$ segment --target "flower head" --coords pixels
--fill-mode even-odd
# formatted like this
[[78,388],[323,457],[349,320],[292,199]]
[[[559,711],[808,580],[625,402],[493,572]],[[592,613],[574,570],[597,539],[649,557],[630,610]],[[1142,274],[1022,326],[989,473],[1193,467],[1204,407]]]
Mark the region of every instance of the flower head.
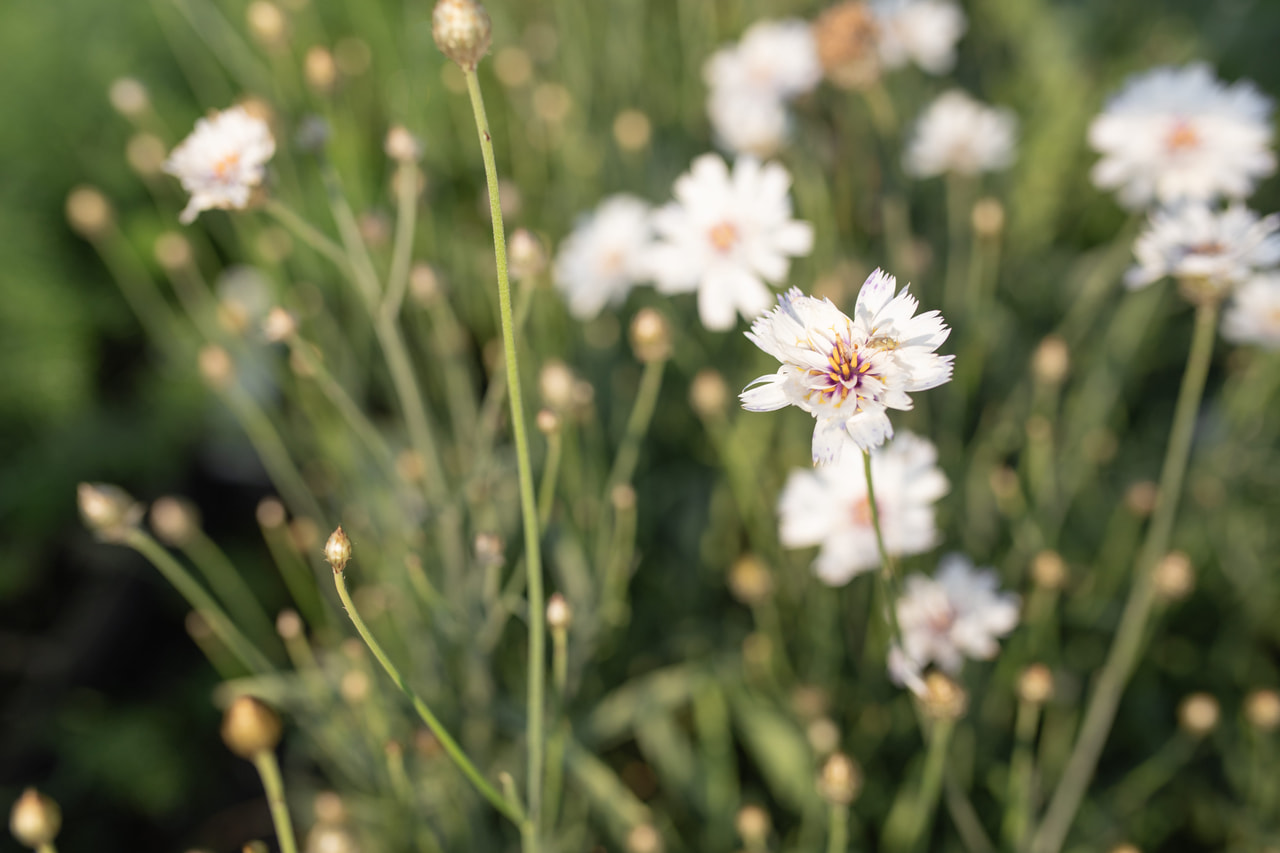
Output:
[[904,596],[895,604],[902,643],[891,648],[889,656],[890,674],[897,683],[905,684],[918,693],[923,690],[922,672],[931,662],[950,675],[958,674],[966,657],[981,660],[993,659],[999,650],[998,638],[1009,633],[1018,623],[1020,602],[1018,595],[999,592],[997,575],[992,569],[976,569],[968,559],[958,554],[944,556],[934,579],[915,573],[906,579]]
[[713,89],[708,97],[707,110],[717,144],[727,151],[761,157],[769,156],[780,150],[789,133],[792,121],[785,104],[776,98],[763,97],[735,89]]
[[931,177],[948,173],[972,175],[980,172],[1001,170],[1009,166],[1014,157],[1017,121],[1010,111],[985,105],[958,90],[951,90],[936,98],[919,118],[905,155],[905,169],[917,177]]
[[738,43],[721,49],[712,55],[703,68],[704,81],[714,90],[733,90],[782,101],[811,91],[821,79],[822,73],[811,28],[808,23],[798,19],[760,20],[747,29]]
[[909,410],[913,405],[909,393],[939,386],[951,378],[953,356],[935,354],[950,332],[937,310],[915,316],[918,304],[905,287],[895,295],[896,279],[877,269],[863,284],[851,319],[828,300],[806,296],[794,288],[778,297],[778,308],[756,320],[746,337],[783,364],[777,373],[759,377],[739,397],[749,411],[772,411],[792,404],[812,414],[816,421],[811,453],[815,464],[831,464],[840,458],[846,434],[863,450],[873,450],[894,434],[887,409]]
[[731,172],[719,155],[707,154],[695,160],[689,172],[678,177],[674,187],[675,200],[656,212],[653,221],[659,240],[652,254],[652,270],[658,289],[667,293],[697,291],[699,315],[707,329],[726,330],[733,325],[737,314],[750,318],[767,309],[771,294],[765,283],[780,284],[789,272],[790,258],[807,254],[813,245],[813,227],[808,223],[792,219],[789,172],[776,163],[762,164],[752,157],[739,158]]
[[1213,201],[1221,196],[1239,200],[1250,194],[1256,181],[1274,172],[1277,163],[1271,149],[1271,101],[1246,80],[1228,86],[1216,78],[1208,64],[1194,63],[1182,68],[1161,67],[1130,78],[1089,126],[1089,142],[1102,155],[1092,172],[1093,183],[1103,190],[1117,190],[1120,202],[1128,208],[1141,208],[1154,201],[1167,204],[1182,200]]
[[1280,273],[1273,272],[1268,274],[1254,276],[1235,288],[1232,299],[1223,316],[1222,333],[1224,338],[1237,344],[1256,344],[1267,349],[1280,349]]
[[583,218],[559,248],[554,265],[554,282],[567,300],[570,312],[579,319],[589,319],[599,314],[607,304],[620,304],[635,283],[647,276],[648,253],[652,245],[651,209],[647,202],[630,195],[618,194],[605,199],[594,212]]
[[889,69],[896,69],[912,62],[929,74],[938,75],[948,73],[955,65],[955,48],[967,25],[966,17],[958,6],[945,0],[878,0],[873,5],[880,32],[879,51],[882,64]]
[[[830,585],[842,585],[858,574],[878,567],[880,560],[860,454],[843,454],[837,463],[814,470],[792,470],[779,499],[780,539],[785,547],[821,546],[812,568],[821,580]],[[937,465],[937,450],[928,440],[905,432],[873,453],[871,463],[876,495],[876,507],[888,553],[899,555],[921,553],[930,549],[937,541],[933,504],[948,491],[948,481]]]
[[192,197],[178,219],[184,224],[190,224],[201,211],[212,209],[242,209],[248,204],[252,190],[261,184],[265,176],[265,165],[275,152],[275,142],[265,121],[250,114],[245,108],[237,106],[198,120],[194,130],[171,154],[163,166],[166,172],[177,177]]
[[881,68],[878,45],[880,30],[874,13],[863,0],[845,0],[826,9],[814,20],[813,27],[819,60],[825,74],[834,85],[847,89],[861,89],[871,86],[879,79]]
[[1242,205],[1234,205],[1217,212],[1203,204],[1189,203],[1172,210],[1164,210],[1153,213],[1146,229],[1137,239],[1133,248],[1138,264],[1126,274],[1125,282],[1131,287],[1142,287],[1168,275],[1221,293],[1251,277],[1254,273],[1280,264],[1280,215],[1275,214],[1262,218]]

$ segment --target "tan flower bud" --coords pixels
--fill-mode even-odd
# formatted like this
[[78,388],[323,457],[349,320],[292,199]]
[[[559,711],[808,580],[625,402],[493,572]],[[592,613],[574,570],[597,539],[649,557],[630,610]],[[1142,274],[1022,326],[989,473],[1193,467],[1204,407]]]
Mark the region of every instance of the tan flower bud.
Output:
[[523,228],[518,228],[512,234],[508,245],[509,265],[511,274],[518,282],[534,278],[541,274],[547,265],[547,254],[541,242],[533,233]]
[[1154,512],[1158,498],[1159,489],[1156,483],[1151,481],[1140,481],[1131,485],[1126,492],[1124,501],[1128,510],[1139,518],[1146,518]]
[[689,393],[690,405],[698,416],[704,419],[714,419],[724,415],[729,399],[729,392],[723,376],[717,371],[706,368],[699,371],[692,380]]
[[198,354],[197,361],[198,371],[206,383],[214,390],[224,390],[231,386],[235,378],[235,369],[234,364],[227,350],[218,345],[210,344],[201,348]]
[[517,46],[508,46],[501,49],[496,53],[494,61],[494,71],[499,80],[506,86],[512,88],[517,88],[529,84],[533,74],[533,66],[529,54],[523,49]]
[[82,185],[72,190],[67,199],[66,206],[66,217],[71,228],[86,239],[94,239],[103,235],[112,226],[113,212],[110,204],[105,196],[96,188]]
[[418,263],[411,267],[409,281],[409,291],[414,300],[423,305],[429,305],[439,298],[442,292],[442,286],[438,275],[432,266],[425,263]]
[[1184,552],[1174,551],[1162,557],[1154,568],[1152,578],[1156,593],[1159,597],[1167,602],[1179,601],[1190,595],[1195,586],[1195,575],[1189,558]]
[[1060,555],[1053,551],[1045,550],[1036,554],[1032,563],[1032,577],[1037,586],[1047,590],[1059,590],[1064,587],[1068,579],[1068,572],[1066,564]]
[[313,810],[317,824],[339,825],[345,823],[348,818],[346,807],[340,795],[332,791],[323,791],[316,794],[313,803]]
[[1052,697],[1054,686],[1053,676],[1051,670],[1043,664],[1036,663],[1026,667],[1019,676],[1017,690],[1020,700],[1035,705],[1042,705]]
[[557,412],[563,412],[572,408],[573,402],[575,378],[570,368],[561,361],[552,360],[545,363],[539,374],[539,388],[543,400],[550,409]]
[[357,77],[368,71],[372,64],[373,56],[372,49],[366,41],[358,37],[348,36],[337,41],[334,47],[334,56],[339,71],[349,77]]
[[926,714],[938,720],[956,720],[962,717],[967,710],[968,698],[966,690],[957,682],[940,671],[932,670],[924,677],[925,691],[921,701]]
[[60,808],[54,800],[29,786],[13,805],[10,817],[10,830],[15,839],[25,846],[35,849],[52,843],[61,828],[61,815]]
[[129,165],[139,175],[146,178],[161,175],[168,151],[162,139],[153,134],[144,132],[133,135],[126,144],[125,156]]
[[862,787],[862,774],[856,763],[844,753],[837,752],[828,757],[821,770],[817,786],[819,795],[830,804],[837,805],[848,805],[856,799]]
[[771,822],[768,812],[759,806],[753,804],[744,806],[740,809],[735,817],[735,828],[741,839],[749,846],[755,848],[764,846],[770,831]]
[[558,125],[566,120],[574,105],[573,96],[566,87],[557,83],[545,82],[535,87],[532,95],[533,107],[537,116],[545,122],[552,125]]
[[558,432],[560,428],[560,419],[558,415],[549,409],[540,409],[536,416],[536,424],[539,431],[548,436]]
[[1110,848],[1109,853],[1141,853],[1140,848],[1133,844],[1128,842],[1121,842]]
[[164,232],[156,238],[153,249],[155,260],[166,273],[172,274],[191,265],[193,261],[193,253],[190,243],[186,237],[176,232]]
[[277,498],[263,498],[257,506],[255,516],[260,526],[266,529],[274,529],[283,525],[286,520],[286,511],[282,503]]
[[465,70],[474,70],[483,56],[488,52],[492,37],[490,17],[483,6],[474,0],[438,0],[432,13],[432,33],[438,48],[451,60]]
[[296,639],[303,634],[304,625],[298,612],[292,609],[285,609],[278,614],[276,622],[276,631],[282,639],[289,640]]
[[77,501],[80,514],[85,525],[101,539],[110,542],[120,542],[128,532],[139,524],[145,509],[122,489],[114,485],[82,483],[77,486]]
[[837,86],[847,89],[867,88],[879,80],[878,28],[874,14],[866,3],[851,0],[828,8],[812,23],[819,61],[828,79]]
[[112,82],[108,91],[108,98],[113,108],[123,116],[127,118],[137,118],[146,113],[150,106],[149,94],[145,86],[135,78],[124,77],[116,79]]
[[288,529],[290,542],[298,552],[309,552],[318,544],[321,533],[316,522],[309,518],[299,517],[289,523]]
[[832,754],[839,748],[841,737],[840,729],[834,721],[825,716],[812,720],[805,729],[806,740],[816,756],[826,756]]
[[636,494],[634,488],[628,484],[623,483],[614,486],[610,493],[610,502],[614,509],[619,512],[629,512],[635,509],[636,501]]
[[339,525],[329,537],[324,546],[324,557],[336,574],[342,572],[352,556],[352,546],[350,540],[343,530]]
[[493,533],[481,533],[476,535],[474,543],[475,560],[480,568],[499,567],[505,563],[504,544],[500,536]]
[[260,753],[274,750],[282,736],[282,721],[273,709],[257,698],[247,695],[242,695],[234,699],[225,713],[221,729],[221,735],[224,742],[233,753],[242,758],[251,760]]
[[646,823],[635,826],[627,836],[626,847],[627,853],[660,853],[663,849],[662,839],[655,827]]
[[354,838],[348,830],[341,826],[321,823],[315,826],[309,831],[306,842],[305,853],[358,853],[359,849]]
[[661,312],[652,308],[645,308],[636,313],[631,324],[630,335],[633,350],[638,360],[645,362],[659,361],[669,357],[671,349],[671,336],[669,323]]
[[405,127],[401,125],[394,125],[388,131],[385,139],[384,148],[386,154],[393,160],[404,163],[411,163],[420,159],[423,152],[422,143]]
[[180,547],[190,541],[200,529],[200,515],[198,509],[190,501],[180,498],[167,496],[158,499],[151,504],[150,515],[151,526],[159,540],[173,547]]
[[367,699],[369,694],[371,685],[368,675],[362,670],[349,670],[343,674],[339,686],[339,691],[344,700],[350,705],[359,705]]
[[1253,727],[1263,732],[1273,732],[1280,727],[1280,693],[1272,689],[1259,689],[1250,693],[1246,698],[1244,710],[1246,719]]
[[1005,213],[1003,205],[998,199],[991,197],[983,197],[976,202],[971,212],[971,224],[976,236],[981,239],[994,239],[1002,233],[1005,225]]
[[253,0],[246,9],[246,19],[249,31],[253,38],[266,48],[273,49],[279,48],[285,43],[287,35],[287,20],[283,11],[277,6],[267,0]]
[[263,336],[268,342],[277,343],[287,341],[297,333],[297,318],[290,312],[282,307],[276,306],[269,311],[262,325]]
[[758,559],[751,555],[744,555],[735,562],[729,571],[728,582],[731,593],[738,601],[748,606],[755,606],[769,599],[773,592],[773,579],[767,567]]
[[1035,351],[1032,364],[1033,374],[1037,381],[1049,386],[1058,386],[1064,381],[1070,368],[1070,354],[1065,340],[1058,335],[1049,335],[1043,339]]
[[327,93],[331,91],[337,79],[337,67],[332,53],[327,49],[321,46],[313,46],[307,51],[304,61],[304,75],[308,85],[315,91],[321,93]]
[[1191,694],[1184,698],[1178,708],[1179,725],[1188,733],[1201,738],[1210,733],[1216,726],[1220,717],[1220,707],[1218,702],[1212,695],[1201,692]]
[[645,148],[650,142],[652,131],[650,120],[646,114],[636,109],[626,109],[617,114],[613,123],[612,130],[615,139],[618,145],[623,151],[636,152]]
[[558,592],[551,595],[548,601],[546,609],[546,618],[548,626],[553,630],[567,630],[572,622],[572,611],[570,605],[562,594]]

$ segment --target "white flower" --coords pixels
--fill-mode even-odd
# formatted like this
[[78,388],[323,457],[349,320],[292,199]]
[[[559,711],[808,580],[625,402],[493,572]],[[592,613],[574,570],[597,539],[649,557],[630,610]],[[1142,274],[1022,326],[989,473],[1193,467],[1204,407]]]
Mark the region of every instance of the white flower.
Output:
[[894,681],[922,692],[921,673],[931,662],[952,676],[958,674],[966,657],[981,660],[993,659],[999,650],[998,638],[1011,632],[1019,620],[1020,598],[1015,594],[999,592],[997,575],[992,569],[976,569],[968,559],[958,554],[944,556],[934,579],[915,573],[906,579],[904,594],[895,605],[902,644],[892,646],[889,655],[889,670]]
[[909,393],[936,387],[951,379],[953,356],[934,353],[951,332],[937,310],[914,316],[919,304],[905,288],[895,296],[896,279],[877,269],[865,282],[859,294],[852,319],[841,312],[830,300],[804,296],[796,287],[778,297],[778,308],[756,320],[746,337],[783,364],[777,373],[756,378],[739,397],[749,411],[772,411],[792,404],[812,414],[817,421],[812,442],[814,464],[829,464],[839,460],[846,434],[865,452],[876,448],[894,433],[886,409],[910,410],[912,403]]
[[1261,93],[1247,80],[1229,86],[1216,79],[1208,64],[1194,63],[1182,68],[1161,67],[1131,78],[1089,127],[1089,142],[1102,156],[1091,172],[1094,184],[1103,190],[1117,190],[1120,202],[1128,208],[1140,208],[1154,201],[1166,204],[1185,199],[1209,202],[1221,196],[1238,200],[1250,195],[1256,181],[1274,172],[1277,163],[1271,149],[1271,101]]
[[785,100],[808,92],[815,88],[822,76],[811,25],[797,18],[779,21],[767,20],[758,21],[746,30],[737,44],[720,49],[708,59],[703,68],[704,80],[713,91],[732,91],[778,100]]
[[[861,454],[847,453],[837,463],[814,470],[792,470],[779,499],[780,541],[788,548],[822,546],[812,567],[822,581],[835,587],[881,564],[871,515]],[[887,551],[894,555],[917,554],[929,550],[937,541],[933,504],[949,490],[946,477],[937,466],[937,452],[932,443],[911,433],[903,433],[872,454],[871,463],[877,509]]]
[[622,302],[634,284],[645,278],[649,251],[652,245],[651,209],[647,202],[628,194],[617,194],[604,200],[592,214],[583,218],[559,247],[554,266],[554,282],[565,297],[571,314],[580,319],[595,318],[607,304]]
[[955,4],[941,0],[878,0],[872,6],[880,27],[879,50],[882,63],[888,69],[900,68],[911,61],[928,73],[938,75],[949,72],[955,65],[955,46],[968,25],[963,11]]
[[904,166],[907,172],[918,177],[929,177],[950,173],[972,175],[984,171],[996,171],[1008,167],[1014,159],[1017,122],[1011,111],[982,104],[959,90],[951,90],[937,97],[918,119],[904,158]]
[[1134,251],[1138,264],[1127,273],[1125,280],[1130,287],[1144,286],[1168,275],[1183,280],[1197,280],[1214,289],[1222,290],[1244,281],[1258,271],[1280,264],[1280,216],[1273,214],[1262,219],[1242,205],[1234,204],[1222,211],[1214,211],[1204,204],[1190,203],[1173,210],[1157,211],[1151,215],[1147,228],[1135,241]]
[[751,156],[738,159],[731,174],[723,159],[713,153],[695,159],[690,171],[680,176],[674,184],[675,200],[654,213],[653,224],[660,240],[652,253],[652,272],[659,290],[670,294],[697,290],[699,315],[707,329],[724,330],[732,326],[738,313],[750,319],[767,309],[772,295],[765,283],[779,284],[787,277],[791,257],[805,255],[812,249],[813,229],[809,223],[792,219],[789,172],[776,163],[762,164]]
[[253,116],[242,107],[237,106],[198,120],[194,130],[172,153],[164,165],[165,171],[179,178],[184,189],[191,194],[190,201],[179,217],[181,223],[190,224],[201,211],[211,209],[241,209],[247,206],[252,189],[261,184],[265,176],[265,164],[274,155],[275,143],[266,122]]
[[1280,349],[1280,273],[1272,273],[1252,277],[1235,289],[1232,300],[1223,316],[1222,333],[1225,339],[1237,344],[1255,344],[1268,349]]
[[727,151],[765,157],[772,155],[780,149],[789,132],[791,123],[786,107],[782,102],[774,98],[746,93],[735,89],[713,89],[709,95],[707,108],[712,127],[718,144]]

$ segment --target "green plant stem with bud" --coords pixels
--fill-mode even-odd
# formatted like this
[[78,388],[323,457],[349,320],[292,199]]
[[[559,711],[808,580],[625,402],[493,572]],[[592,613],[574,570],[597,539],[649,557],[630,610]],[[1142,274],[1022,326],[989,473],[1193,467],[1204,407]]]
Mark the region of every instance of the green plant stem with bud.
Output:
[[1189,457],[1195,425],[1212,356],[1220,305],[1217,301],[1203,301],[1197,307],[1193,337],[1175,409],[1173,424],[1160,479],[1154,514],[1135,565],[1134,580],[1115,637],[1083,717],[1080,732],[1060,780],[1030,847],[1032,853],[1059,853],[1092,778],[1115,717],[1120,698],[1141,653],[1156,595],[1152,578],[1153,567],[1168,548]]
[[262,780],[281,853],[297,853],[298,849],[286,798],[280,768],[274,752],[270,750],[262,750],[253,757],[253,762]]
[[520,497],[525,540],[525,558],[529,620],[527,714],[528,773],[527,777],[528,825],[521,827],[525,853],[537,851],[540,839],[542,786],[544,773],[546,658],[545,600],[542,574],[538,518],[520,376],[514,337],[514,323],[506,254],[505,238],[495,157],[482,94],[475,70],[471,67],[464,72],[475,119],[487,180],[497,269],[498,289],[512,427],[516,448]]
[[407,682],[376,640],[359,614],[349,594],[342,571],[334,570],[334,576],[336,589],[340,599],[358,633],[383,668],[410,701],[415,711],[439,741],[443,749],[482,795],[504,815],[520,827],[525,821],[519,808],[505,797],[485,779],[449,732]]

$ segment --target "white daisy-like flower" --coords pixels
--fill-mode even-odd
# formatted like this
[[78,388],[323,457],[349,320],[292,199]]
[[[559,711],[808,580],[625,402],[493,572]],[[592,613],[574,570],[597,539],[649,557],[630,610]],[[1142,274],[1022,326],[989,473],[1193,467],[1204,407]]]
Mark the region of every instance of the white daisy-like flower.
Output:
[[821,79],[822,71],[811,26],[807,22],[797,19],[758,21],[746,30],[739,42],[716,51],[705,64],[703,70],[704,80],[713,91],[734,91],[779,100],[789,99],[808,92],[815,88]]
[[1226,340],[1239,344],[1255,344],[1267,349],[1280,349],[1280,273],[1272,273],[1251,277],[1234,290],[1231,302],[1224,313],[1222,324],[1222,334]]
[[908,686],[918,693],[923,692],[922,672],[931,663],[953,677],[959,673],[965,659],[990,660],[999,652],[998,638],[1011,632],[1019,621],[1020,599],[1016,594],[999,592],[997,575],[993,569],[975,569],[971,561],[959,554],[949,554],[943,558],[934,579],[915,573],[906,579],[904,594],[895,605],[902,643],[891,648],[889,655],[889,672],[894,681]]
[[896,69],[912,62],[929,74],[938,75],[948,73],[956,64],[956,44],[966,30],[967,22],[963,12],[956,4],[942,0],[878,0],[872,6],[880,28],[879,49],[882,64],[888,69]]
[[178,220],[189,225],[201,211],[212,209],[242,209],[248,204],[252,190],[261,184],[265,176],[265,165],[275,153],[275,142],[265,121],[251,115],[244,107],[236,106],[197,121],[194,131],[173,151],[163,166],[166,172],[179,178],[184,189],[192,195]]
[[593,213],[583,218],[560,246],[555,259],[554,280],[557,287],[564,295],[571,314],[580,319],[589,319],[598,315],[606,305],[622,303],[633,285],[647,277],[648,256],[653,244],[650,207],[647,202],[628,194],[616,194],[604,200]]
[[1007,168],[1014,160],[1017,125],[1017,120],[1010,110],[985,105],[959,90],[949,90],[934,100],[918,119],[904,157],[904,166],[907,172],[918,177],[931,177],[949,173],[968,175]]
[[[812,568],[824,584],[840,586],[859,574],[876,568],[880,563],[861,454],[847,453],[835,464],[812,470],[792,470],[779,499],[780,541],[788,548],[821,546]],[[950,484],[937,464],[937,451],[932,443],[911,433],[903,433],[873,453],[871,463],[877,510],[887,551],[894,555],[919,554],[932,548],[938,539],[933,504],[947,492]]]
[[1194,63],[1182,68],[1162,67],[1130,78],[1090,125],[1088,139],[1102,157],[1092,170],[1092,180],[1100,189],[1117,191],[1121,204],[1134,210],[1154,202],[1169,204],[1181,200],[1212,201],[1220,197],[1243,199],[1251,193],[1256,182],[1276,170],[1276,159],[1270,147],[1272,135],[1271,101],[1247,80],[1228,85],[1217,79],[1208,64]]
[[659,240],[652,254],[652,272],[658,290],[667,293],[696,292],[700,319],[709,330],[731,329],[738,314],[750,319],[768,308],[772,294],[766,283],[779,284],[788,276],[790,258],[807,254],[813,245],[813,225],[792,218],[789,173],[780,165],[742,156],[731,171],[720,156],[708,153],[695,160],[689,172],[680,176],[674,184],[675,200],[654,213],[653,224]]
[[783,102],[775,98],[753,94],[734,89],[713,89],[708,97],[707,110],[717,144],[727,151],[767,158],[780,150],[790,130],[791,119]]
[[1256,272],[1280,265],[1280,215],[1273,214],[1262,218],[1242,205],[1234,204],[1218,212],[1203,204],[1189,203],[1172,210],[1161,210],[1152,214],[1146,229],[1135,241],[1134,250],[1137,263],[1125,276],[1126,284],[1132,288],[1145,286],[1166,276],[1199,283],[1219,292],[1246,280]]
[[783,364],[777,373],[758,377],[739,397],[749,411],[772,411],[792,404],[812,414],[816,420],[811,455],[815,464],[832,464],[840,458],[846,435],[863,451],[873,450],[894,434],[887,409],[909,410],[913,405],[909,393],[939,386],[951,379],[953,356],[935,354],[950,332],[937,310],[915,316],[918,303],[905,286],[896,296],[896,279],[877,269],[865,282],[858,296],[853,319],[842,313],[830,300],[804,296],[796,287],[778,297],[778,308],[756,320],[746,337]]

